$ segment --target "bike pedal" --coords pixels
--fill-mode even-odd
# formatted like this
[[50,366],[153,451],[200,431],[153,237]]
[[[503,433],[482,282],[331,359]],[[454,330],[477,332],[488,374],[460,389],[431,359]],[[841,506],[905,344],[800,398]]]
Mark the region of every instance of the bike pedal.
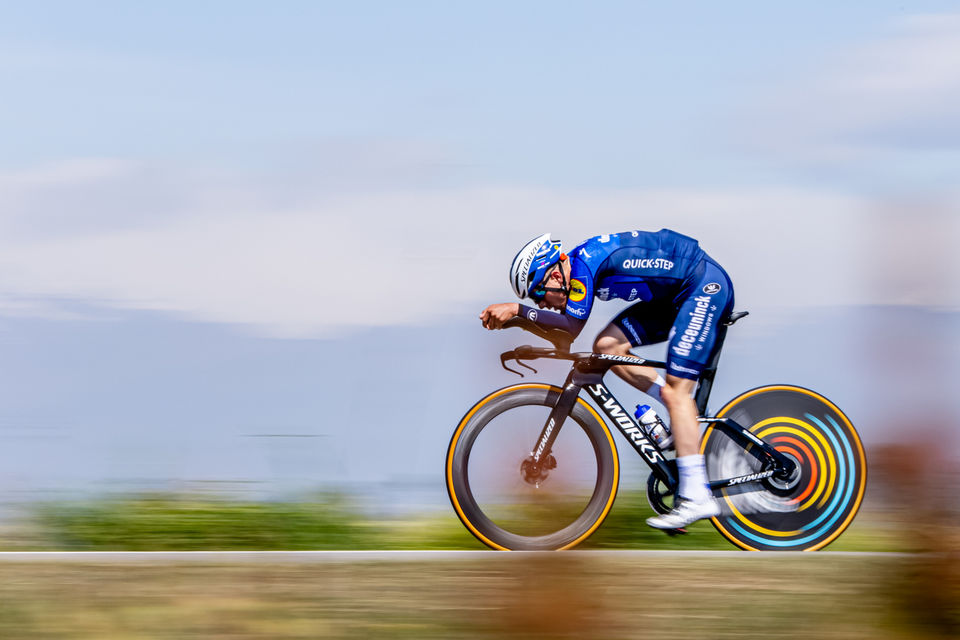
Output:
[[686,534],[688,533],[687,529],[683,528],[677,529],[664,529],[663,531],[668,535],[672,537],[674,536]]

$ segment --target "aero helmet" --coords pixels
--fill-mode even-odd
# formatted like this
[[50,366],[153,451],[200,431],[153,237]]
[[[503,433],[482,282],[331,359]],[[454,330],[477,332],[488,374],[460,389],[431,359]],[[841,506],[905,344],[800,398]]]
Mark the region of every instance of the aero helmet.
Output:
[[518,253],[514,259],[509,272],[510,283],[514,291],[519,298],[523,298],[542,281],[546,274],[561,258],[561,242],[552,241],[548,232],[527,243]]

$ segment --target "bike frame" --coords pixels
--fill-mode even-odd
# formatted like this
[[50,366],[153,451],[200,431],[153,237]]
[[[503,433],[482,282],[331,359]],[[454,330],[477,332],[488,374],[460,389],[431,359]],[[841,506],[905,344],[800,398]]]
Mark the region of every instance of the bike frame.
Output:
[[[573,408],[581,392],[584,388],[611,424],[615,425],[659,480],[673,492],[678,486],[675,462],[667,460],[658,444],[647,436],[643,429],[603,382],[603,377],[613,366],[644,366],[666,370],[666,363],[633,356],[591,353],[570,353],[568,338],[541,329],[523,318],[515,318],[509,326],[519,326],[555,343],[556,349],[543,349],[526,346],[501,354],[501,362],[505,369],[524,375],[506,366],[506,360],[516,360],[518,364],[535,371],[520,360],[543,358],[572,360],[573,364],[564,384],[558,400],[531,450],[534,464],[539,466],[549,455],[563,425]],[[711,424],[724,430],[737,444],[764,464],[764,471],[710,482],[710,488],[714,490],[764,479],[772,476],[789,477],[794,471],[795,463],[732,419],[705,416],[707,405],[727,327],[747,313],[740,312],[718,328],[718,346],[710,364],[701,374],[694,398],[700,416],[697,421],[703,424]]]

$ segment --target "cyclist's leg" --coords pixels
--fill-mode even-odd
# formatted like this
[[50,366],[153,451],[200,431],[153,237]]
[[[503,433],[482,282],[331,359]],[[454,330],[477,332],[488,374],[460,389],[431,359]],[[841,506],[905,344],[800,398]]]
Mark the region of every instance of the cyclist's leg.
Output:
[[679,474],[679,484],[673,509],[668,513],[647,519],[647,525],[660,529],[671,530],[681,529],[698,520],[719,515],[720,510],[709,489],[703,455],[699,454],[699,427],[697,421],[697,407],[691,395],[697,380],[668,375],[667,384],[662,391],[663,400],[668,409],[677,452],[676,460]]
[[661,391],[663,402],[669,412],[671,429],[674,435],[677,457],[699,454],[699,434],[698,411],[692,395],[696,384],[696,379],[681,378],[668,373],[666,380],[666,384]]
[[671,424],[674,431],[678,456],[693,455],[699,451],[699,430],[696,405],[691,396],[701,373],[711,359],[717,346],[718,325],[728,316],[733,306],[733,288],[729,278],[720,266],[706,259],[702,264],[699,276],[679,302],[679,311],[669,334],[669,345],[667,351],[667,387],[663,391],[662,396],[671,416]]
[[698,278],[680,299],[680,309],[670,333],[667,361],[667,385],[660,393],[669,412],[674,435],[680,479],[678,495],[686,500],[681,502],[669,514],[649,519],[648,525],[663,529],[680,528],[698,519],[715,515],[719,512],[708,486],[703,456],[699,453],[699,429],[696,404],[691,395],[701,372],[705,369],[716,348],[717,327],[729,314],[733,307],[733,288],[729,278],[722,268],[711,261],[704,261]]
[[[593,348],[594,352],[618,355],[630,355],[629,350],[632,346],[630,342],[619,328],[615,324],[610,324],[596,337]],[[644,392],[648,392],[660,376],[657,370],[651,367],[627,366],[615,366],[610,369],[619,377],[636,388]]]
[[[631,348],[667,341],[670,328],[676,315],[676,310],[672,305],[638,302],[617,315],[596,338],[594,344],[594,352],[628,356]],[[655,391],[654,396],[659,398],[659,389],[665,382],[658,370],[651,367],[618,366],[611,369],[617,376],[643,392]],[[651,389],[655,383],[658,389]]]

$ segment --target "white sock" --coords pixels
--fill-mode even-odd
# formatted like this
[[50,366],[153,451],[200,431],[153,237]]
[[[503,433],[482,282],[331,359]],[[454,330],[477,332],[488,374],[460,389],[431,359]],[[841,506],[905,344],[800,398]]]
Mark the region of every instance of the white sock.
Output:
[[645,393],[649,396],[657,401],[658,403],[663,404],[662,398],[659,390],[667,383],[662,376],[658,375],[656,380],[651,385],[649,389]]
[[680,475],[680,482],[678,492],[680,496],[697,502],[701,502],[712,498],[712,494],[708,487],[705,467],[704,456],[699,454],[677,457],[677,462]]

